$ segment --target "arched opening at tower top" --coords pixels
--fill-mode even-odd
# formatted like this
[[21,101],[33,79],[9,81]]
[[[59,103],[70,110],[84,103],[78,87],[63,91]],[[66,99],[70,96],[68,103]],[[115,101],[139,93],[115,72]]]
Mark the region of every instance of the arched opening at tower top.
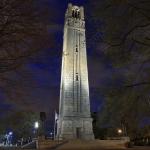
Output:
[[72,17],[78,19],[80,19],[81,18],[80,11],[79,9],[73,9],[72,12]]

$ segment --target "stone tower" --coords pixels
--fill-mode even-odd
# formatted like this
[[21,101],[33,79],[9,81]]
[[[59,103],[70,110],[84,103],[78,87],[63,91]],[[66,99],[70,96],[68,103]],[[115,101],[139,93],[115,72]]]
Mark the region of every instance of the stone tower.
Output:
[[69,4],[65,16],[65,23],[64,28],[63,47],[62,62],[61,79],[60,96],[59,111],[59,115],[57,129],[57,137],[60,139],[85,139],[89,140],[94,138],[92,127],[92,120],[90,110],[89,90],[88,75],[87,66],[86,45],[85,32],[84,7],[73,6],[72,4]]

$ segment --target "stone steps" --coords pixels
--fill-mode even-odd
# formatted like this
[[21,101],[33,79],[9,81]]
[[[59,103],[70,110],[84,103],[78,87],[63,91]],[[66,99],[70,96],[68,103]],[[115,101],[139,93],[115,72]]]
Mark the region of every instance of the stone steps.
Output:
[[88,141],[82,140],[72,140],[65,144],[55,149],[58,150],[93,150],[108,149],[113,149],[115,150],[120,149],[118,150],[122,149],[126,149],[126,141],[122,140],[92,140]]

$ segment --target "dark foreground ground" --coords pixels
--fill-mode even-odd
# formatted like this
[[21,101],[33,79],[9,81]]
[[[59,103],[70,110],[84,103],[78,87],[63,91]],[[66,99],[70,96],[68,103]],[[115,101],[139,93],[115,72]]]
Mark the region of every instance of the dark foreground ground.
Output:
[[[132,148],[122,149],[102,149],[104,148],[100,149],[98,148],[97,150],[150,150],[150,146],[148,147],[140,146],[136,146]],[[1,146],[0,150],[37,150],[35,149],[27,149],[13,148],[7,148],[9,147],[5,148],[7,147],[3,148],[5,147],[2,148]],[[40,149],[43,150],[56,150],[58,149],[53,149],[49,148],[51,149]],[[93,149],[95,150],[97,149]],[[73,150],[73,149],[72,148],[72,150]],[[75,149],[74,148],[74,150],[75,150]],[[81,150],[82,150],[82,149],[81,148]],[[91,150],[92,150],[92,149],[91,148]]]

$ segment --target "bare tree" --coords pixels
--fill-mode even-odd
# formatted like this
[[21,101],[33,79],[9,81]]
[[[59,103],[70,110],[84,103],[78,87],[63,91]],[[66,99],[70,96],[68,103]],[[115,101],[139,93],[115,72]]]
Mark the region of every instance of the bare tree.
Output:
[[[101,52],[107,57],[112,64],[114,69],[117,69],[118,71],[113,78],[117,81],[117,78],[120,79],[120,75],[122,75],[122,80],[117,82],[121,84],[112,84],[109,88],[105,89],[106,106],[104,109],[104,118],[119,123],[123,119],[128,125],[132,129],[137,127],[143,116],[148,116],[150,112],[147,98],[149,97],[150,86],[150,82],[149,78],[150,74],[149,70],[150,62],[150,0],[108,0],[100,1],[96,1],[90,1],[92,12],[91,16],[92,20],[97,26],[95,24],[95,34],[100,33],[101,37],[97,43],[100,48]],[[96,24],[100,20],[102,24]],[[135,126],[131,126],[131,121]],[[111,115],[111,117],[107,117]],[[113,118],[112,114],[114,114]]]
[[36,52],[42,47],[45,46],[46,39],[48,34],[47,35],[47,30],[45,25],[42,19],[42,14],[39,9],[37,5],[35,0],[28,0],[24,1],[16,0],[1,0],[0,3],[0,73],[2,73],[8,71],[13,70],[22,64],[26,58],[32,55]]
[[48,31],[48,27],[55,24],[49,20],[55,13],[54,9],[49,5],[47,6],[44,2],[46,1],[38,0],[0,0],[0,92],[5,94],[13,101],[20,103],[23,98],[28,93],[24,94],[27,90],[27,84],[23,83],[26,81],[33,87],[32,81],[32,73],[28,72],[23,66],[30,60],[37,57],[38,53],[51,46],[53,42],[51,37]]

